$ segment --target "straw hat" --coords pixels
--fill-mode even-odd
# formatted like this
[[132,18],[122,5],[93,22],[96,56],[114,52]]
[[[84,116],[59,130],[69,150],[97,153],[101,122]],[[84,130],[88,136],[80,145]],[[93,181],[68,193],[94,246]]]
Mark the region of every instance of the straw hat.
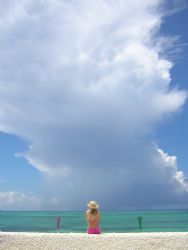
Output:
[[95,201],[90,201],[87,205],[89,208],[94,209],[98,209],[99,206],[98,205]]

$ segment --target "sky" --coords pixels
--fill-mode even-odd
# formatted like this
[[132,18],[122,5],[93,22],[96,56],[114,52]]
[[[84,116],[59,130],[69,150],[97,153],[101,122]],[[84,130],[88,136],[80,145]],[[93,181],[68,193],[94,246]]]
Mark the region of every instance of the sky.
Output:
[[188,209],[188,158],[187,154],[188,92],[188,35],[185,24],[188,20],[188,7],[186,1],[180,0],[167,1],[163,0],[120,0],[116,1],[98,0],[94,1],[76,0],[8,0],[0,2],[0,210],[85,210],[88,200],[97,200],[101,210],[178,209]]

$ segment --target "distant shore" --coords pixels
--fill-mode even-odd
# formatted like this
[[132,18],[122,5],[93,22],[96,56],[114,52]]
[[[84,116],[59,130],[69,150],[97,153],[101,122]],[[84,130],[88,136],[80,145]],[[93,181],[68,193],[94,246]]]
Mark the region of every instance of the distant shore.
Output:
[[84,250],[89,249],[96,250],[94,249],[107,250],[122,250],[126,249],[131,250],[146,250],[144,249],[151,250],[155,249],[158,250],[163,250],[167,249],[174,250],[176,249],[181,250],[188,250],[188,232],[180,232],[152,233],[106,233],[99,235],[89,235],[81,233],[34,233],[0,232],[0,249],[7,250],[17,250],[15,249],[24,250],[63,250]]

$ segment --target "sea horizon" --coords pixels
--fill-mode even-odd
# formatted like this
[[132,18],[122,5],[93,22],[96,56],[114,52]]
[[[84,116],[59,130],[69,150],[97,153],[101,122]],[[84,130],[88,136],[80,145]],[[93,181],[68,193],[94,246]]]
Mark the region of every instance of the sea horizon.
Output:
[[[138,209],[132,210],[134,209],[126,210],[100,210],[100,212],[126,212],[147,211],[180,211],[178,210],[183,211],[188,211],[188,208],[181,208],[183,209],[179,208],[175,209],[176,208],[172,209],[174,208],[170,209]],[[84,210],[85,209],[81,210],[6,210],[0,209],[0,212],[82,212],[87,210],[87,208]]]

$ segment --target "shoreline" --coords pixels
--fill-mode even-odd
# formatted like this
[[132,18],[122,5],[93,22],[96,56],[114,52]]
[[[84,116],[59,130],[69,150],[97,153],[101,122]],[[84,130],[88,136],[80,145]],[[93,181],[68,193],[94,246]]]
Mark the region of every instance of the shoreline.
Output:
[[154,250],[152,249],[161,250],[169,249],[174,250],[176,249],[181,250],[188,250],[188,232],[153,232],[145,233],[147,232],[137,233],[103,233],[99,235],[89,235],[85,233],[43,233],[9,232],[0,232],[0,249],[7,250],[17,250],[15,249],[24,250],[54,250],[52,249],[59,250],[61,249],[66,250],[78,250],[76,249],[84,250],[88,249],[115,250],[122,250],[126,249],[133,250],[141,249],[146,250]]

